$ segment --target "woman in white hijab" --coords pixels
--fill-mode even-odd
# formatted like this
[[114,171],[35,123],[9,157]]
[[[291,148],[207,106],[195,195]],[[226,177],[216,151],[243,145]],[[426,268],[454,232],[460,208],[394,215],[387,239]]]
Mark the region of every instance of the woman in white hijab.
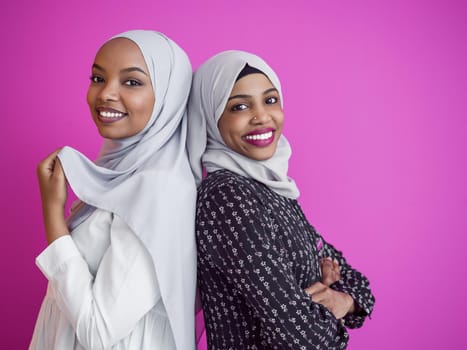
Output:
[[[291,152],[289,144],[282,134],[284,118],[279,80],[273,71],[261,58],[245,52],[227,51],[214,56],[198,68],[194,75],[188,109],[188,151],[193,172],[199,185],[196,218],[196,232],[198,247],[198,279],[204,313],[209,350],[235,349],[341,349],[346,347],[348,334],[343,324],[351,328],[360,327],[372,310],[374,302],[367,279],[347,263],[342,254],[324,240],[308,222],[297,201],[299,192],[293,180],[287,176],[288,162]],[[202,181],[202,167],[207,171],[207,177]]]
[[[38,174],[48,246],[37,258],[36,263],[49,281],[47,292],[40,311],[29,349],[175,349],[180,350],[195,349],[194,322],[194,303],[196,283],[196,253],[194,231],[195,184],[186,154],[186,104],[191,82],[191,65],[183,50],[161,33],[137,30],[123,33],[106,42],[96,54],[87,97],[93,119],[105,142],[95,164],[73,149],[66,147],[53,153],[38,165]],[[73,206],[70,218],[65,222],[66,181],[81,201]]]

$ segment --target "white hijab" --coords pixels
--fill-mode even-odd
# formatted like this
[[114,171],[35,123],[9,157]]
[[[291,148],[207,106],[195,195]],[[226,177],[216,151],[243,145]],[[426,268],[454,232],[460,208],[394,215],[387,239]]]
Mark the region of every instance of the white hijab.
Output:
[[120,216],[142,241],[152,256],[162,297],[178,350],[195,349],[194,326],[194,305],[196,282],[196,250],[194,232],[194,223],[196,188],[187,157],[185,145],[186,141],[186,107],[192,76],[191,65],[185,52],[165,35],[155,32],[138,30],[123,33],[117,36],[130,39],[140,48],[148,68],[155,96],[155,103],[151,118],[143,130],[134,136],[119,140],[105,139],[99,156],[95,164],[73,148],[66,147],[61,150],[59,157],[69,184],[82,203],[69,219],[71,229],[86,219],[97,207]]
[[238,75],[247,64],[259,70],[265,74],[280,94],[282,105],[282,95],[279,79],[271,68],[258,56],[243,51],[225,51],[212,57],[199,67],[194,74],[190,98],[188,105],[188,136],[187,141],[190,163],[198,185],[202,179],[202,165],[206,168],[207,172],[211,172],[221,169],[227,169],[240,175],[252,178],[266,185],[278,194],[295,199],[299,196],[299,192],[293,180],[287,176],[288,166],[291,150],[288,142],[284,136],[280,137],[275,154],[269,159],[262,161],[253,160],[238,153],[229,148],[224,142],[218,128],[218,122],[224,110]]

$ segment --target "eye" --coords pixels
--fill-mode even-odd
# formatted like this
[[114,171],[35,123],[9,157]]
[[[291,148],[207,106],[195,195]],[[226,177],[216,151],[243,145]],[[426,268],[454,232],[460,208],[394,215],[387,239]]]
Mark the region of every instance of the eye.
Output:
[[233,105],[230,109],[232,111],[242,111],[248,108],[249,107],[245,104],[237,104]]
[[104,81],[104,79],[103,78],[96,75],[91,75],[90,78],[91,82],[94,83],[100,83]]
[[267,97],[265,101],[266,104],[274,104],[278,102],[278,98],[274,96],[269,96],[271,97]]
[[129,79],[124,82],[124,85],[129,86],[140,86],[143,84],[139,81],[134,79]]

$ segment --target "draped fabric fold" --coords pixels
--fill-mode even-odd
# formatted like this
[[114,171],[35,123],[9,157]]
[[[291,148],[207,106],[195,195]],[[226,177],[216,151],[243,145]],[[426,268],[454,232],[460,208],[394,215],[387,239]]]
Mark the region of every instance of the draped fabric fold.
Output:
[[155,103],[150,120],[142,131],[131,137],[118,140],[105,139],[97,160],[93,162],[72,148],[64,147],[58,155],[68,182],[81,202],[73,210],[68,222],[71,229],[80,224],[97,208],[112,212],[122,218],[145,245],[152,257],[157,274],[162,297],[178,349],[195,349],[194,314],[196,279],[196,249],[194,233],[194,221],[196,190],[185,147],[187,130],[186,107],[192,76],[191,66],[185,52],[171,40],[161,33],[150,31],[137,30],[123,33],[117,36],[131,40],[140,48],[148,68],[155,96]]
[[259,70],[265,74],[280,94],[282,103],[282,96],[280,82],[273,70],[260,57],[246,52],[232,50],[223,52],[212,57],[199,67],[194,74],[190,97],[188,105],[188,137],[187,141],[190,163],[198,185],[202,178],[202,165],[209,173],[221,169],[227,169],[243,176],[250,177],[266,185],[276,192],[284,196],[296,199],[299,195],[299,191],[293,180],[287,176],[288,163],[291,153],[291,149],[286,138],[282,135],[279,140],[275,154],[269,159],[261,161],[250,159],[230,149],[224,142],[218,128],[218,122],[223,112],[238,75],[247,64]]

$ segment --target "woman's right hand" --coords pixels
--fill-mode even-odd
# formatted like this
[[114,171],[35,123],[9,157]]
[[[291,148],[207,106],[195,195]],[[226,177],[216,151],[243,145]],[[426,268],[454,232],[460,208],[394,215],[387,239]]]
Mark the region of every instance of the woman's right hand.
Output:
[[320,259],[320,264],[322,272],[322,282],[317,282],[305,289],[305,290],[310,296],[314,302],[321,304],[330,310],[337,319],[342,319],[348,312],[353,312],[355,305],[353,299],[347,294],[333,290],[329,287],[334,283],[340,280],[340,270],[338,262],[329,257]]
[[354,312],[355,308],[355,304],[353,299],[350,295],[343,292],[336,291],[320,282],[317,282],[305,289],[306,293],[310,296],[313,302],[318,303],[324,306],[333,313],[336,319],[342,319],[346,314]]
[[334,283],[340,280],[340,270],[339,265],[337,261],[330,258],[331,257],[321,258],[320,263],[322,274],[322,283],[327,286],[329,287],[330,286]]
[[67,196],[67,186],[65,176],[59,160],[57,156],[61,149],[57,149],[43,160],[39,164],[37,168],[37,175],[39,183],[42,203],[42,208],[47,240],[49,244],[59,237],[69,233],[66,223],[64,213]]

